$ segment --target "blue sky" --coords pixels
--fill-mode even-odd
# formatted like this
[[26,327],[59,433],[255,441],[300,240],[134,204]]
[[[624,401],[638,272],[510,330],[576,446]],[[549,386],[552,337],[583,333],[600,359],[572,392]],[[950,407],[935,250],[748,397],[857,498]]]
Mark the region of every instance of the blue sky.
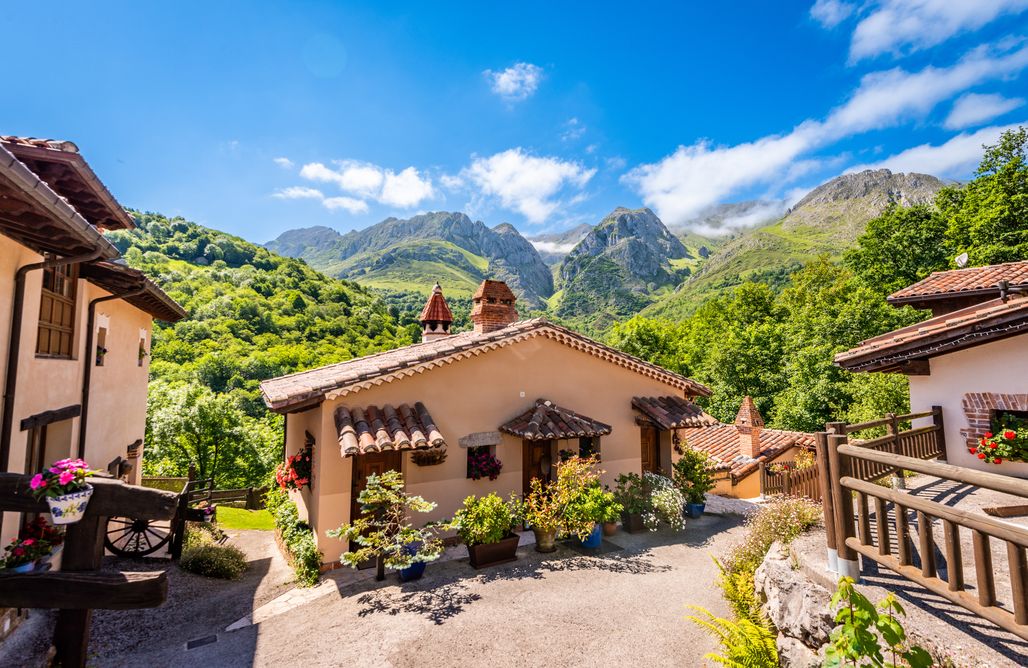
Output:
[[428,210],[463,210],[491,225],[510,221],[528,235],[598,220],[615,206],[651,206],[668,224],[682,224],[713,203],[760,198],[793,201],[821,181],[853,169],[876,165],[961,179],[971,175],[985,144],[1005,127],[1028,121],[1028,0],[898,0],[719,3],[590,3],[474,3],[232,2],[118,3],[16,2],[6,7],[8,66],[0,99],[0,133],[71,139],[124,205],[185,217],[262,243],[289,228],[321,224],[344,231]]

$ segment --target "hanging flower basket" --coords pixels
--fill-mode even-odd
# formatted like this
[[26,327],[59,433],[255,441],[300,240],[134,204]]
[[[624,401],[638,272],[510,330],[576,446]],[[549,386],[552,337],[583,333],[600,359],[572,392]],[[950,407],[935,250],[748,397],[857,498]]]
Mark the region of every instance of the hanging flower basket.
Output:
[[86,482],[86,478],[95,474],[83,459],[64,459],[53,463],[49,468],[33,477],[30,482],[31,493],[37,499],[45,498],[49,507],[54,525],[70,524],[80,521],[84,515],[93,491],[93,487]]

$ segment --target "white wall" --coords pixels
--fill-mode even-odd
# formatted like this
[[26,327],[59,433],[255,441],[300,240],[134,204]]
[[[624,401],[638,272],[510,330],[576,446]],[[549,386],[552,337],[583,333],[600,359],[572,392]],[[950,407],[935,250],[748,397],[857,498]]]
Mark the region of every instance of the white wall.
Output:
[[934,404],[942,407],[945,426],[947,457],[949,463],[989,472],[1028,478],[1028,463],[986,464],[968,452],[965,437],[960,432],[968,427],[962,404],[964,393],[1013,393],[1022,394],[1028,392],[1028,333],[930,359],[930,376],[910,376],[911,408],[913,412],[929,411]]

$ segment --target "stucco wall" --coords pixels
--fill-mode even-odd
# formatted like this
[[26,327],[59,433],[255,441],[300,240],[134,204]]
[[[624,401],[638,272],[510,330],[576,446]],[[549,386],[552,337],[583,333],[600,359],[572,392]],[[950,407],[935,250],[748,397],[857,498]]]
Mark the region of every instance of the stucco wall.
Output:
[[947,458],[949,463],[985,471],[1028,478],[1028,464],[1005,462],[999,465],[986,464],[968,452],[961,430],[969,427],[963,411],[962,400],[965,393],[981,392],[1006,393],[1028,393],[1028,333],[930,359],[930,376],[910,376],[911,409],[915,412],[930,410],[933,405],[942,406],[945,429]]
[[[137,363],[139,330],[145,331],[149,350],[151,316],[120,300],[113,300],[99,304],[97,312],[109,315],[107,342],[108,354],[103,367],[94,366],[85,457],[94,468],[103,468],[118,455],[125,456],[128,444],[144,436],[149,357],[140,368]],[[33,415],[81,403],[83,368],[89,300],[110,294],[82,279],[77,286],[75,335],[72,360],[41,358],[35,356],[42,272],[36,269],[26,275],[17,389],[14,405],[9,471],[24,472],[29,432],[20,430],[20,420]],[[0,379],[7,377],[6,362],[10,336],[15,274],[19,266],[40,261],[41,257],[0,234]],[[49,425],[47,429],[47,457],[53,460],[77,453],[79,417]],[[5,513],[0,541],[7,542],[17,531],[17,514]],[[139,474],[138,468],[134,473],[136,481]]]
[[[352,460],[341,456],[332,415],[337,406],[360,406],[424,402],[449,446],[445,463],[424,468],[410,463],[410,453],[403,453],[403,469],[408,491],[440,504],[434,513],[422,519],[449,518],[467,494],[485,495],[492,490],[504,496],[522,490],[522,440],[505,434],[495,453],[504,465],[497,481],[466,479],[466,451],[459,447],[458,440],[469,433],[491,431],[534,405],[536,399],[543,398],[611,425],[613,433],[601,439],[603,481],[611,486],[619,473],[641,471],[640,433],[631,404],[632,396],[682,395],[677,389],[541,336],[397,381],[326,402],[319,408],[301,415],[317,415],[321,425],[315,450],[315,482],[311,512],[326,561],[336,560],[345,546],[324,534],[349,520]],[[290,415],[287,452],[295,452],[302,443],[302,430],[293,426],[298,417]],[[661,455],[671,447],[666,432],[661,439]],[[570,447],[571,443],[559,443],[553,448]]]

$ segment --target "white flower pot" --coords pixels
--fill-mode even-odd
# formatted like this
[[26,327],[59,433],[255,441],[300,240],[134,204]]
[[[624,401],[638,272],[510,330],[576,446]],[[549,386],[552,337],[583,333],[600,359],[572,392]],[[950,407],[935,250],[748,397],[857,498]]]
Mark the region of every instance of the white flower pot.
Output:
[[82,519],[93,491],[93,487],[87,484],[85,489],[75,492],[55,497],[46,497],[52,517],[52,524],[57,525],[76,523]]

